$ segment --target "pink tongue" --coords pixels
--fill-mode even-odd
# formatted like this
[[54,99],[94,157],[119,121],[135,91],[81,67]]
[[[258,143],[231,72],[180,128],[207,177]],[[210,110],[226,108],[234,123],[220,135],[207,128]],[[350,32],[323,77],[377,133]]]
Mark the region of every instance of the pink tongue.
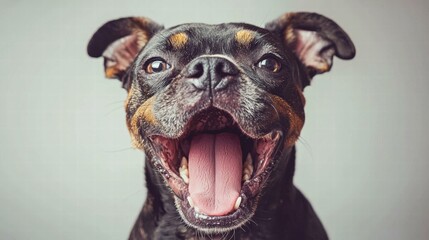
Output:
[[193,137],[190,148],[189,157],[189,192],[195,206],[198,207],[199,211],[208,215],[215,216],[225,215],[232,211],[241,189],[242,163],[242,153],[240,145],[240,141],[237,135],[229,133],[223,133],[219,134],[203,134]]

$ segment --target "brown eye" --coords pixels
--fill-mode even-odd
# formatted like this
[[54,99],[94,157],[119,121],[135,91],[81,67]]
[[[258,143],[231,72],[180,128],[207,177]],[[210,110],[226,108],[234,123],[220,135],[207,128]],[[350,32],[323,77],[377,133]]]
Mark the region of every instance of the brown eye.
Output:
[[145,69],[146,73],[151,74],[155,73],[159,73],[166,70],[170,68],[170,65],[165,62],[166,61],[160,60],[153,60],[147,64]]
[[264,69],[271,72],[276,73],[280,71],[281,67],[281,66],[280,62],[276,59],[272,57],[268,57],[261,60],[257,63],[257,67]]

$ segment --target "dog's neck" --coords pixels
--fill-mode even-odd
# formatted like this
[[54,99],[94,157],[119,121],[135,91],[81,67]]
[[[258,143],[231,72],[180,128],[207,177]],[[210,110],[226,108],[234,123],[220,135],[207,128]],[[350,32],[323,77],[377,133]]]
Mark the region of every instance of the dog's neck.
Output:
[[[235,230],[228,234],[226,240],[234,234],[235,239],[285,239],[285,227],[292,225],[286,224],[292,220],[284,217],[292,215],[284,213],[293,211],[292,207],[295,198],[296,190],[293,184],[293,177],[295,166],[295,147],[291,151],[284,155],[280,161],[288,162],[280,166],[284,169],[279,169],[278,175],[273,177],[267,186],[260,200],[255,214],[247,226]],[[130,240],[153,239],[205,239],[201,234],[185,225],[176,209],[172,193],[166,186],[163,181],[161,176],[151,168],[146,166],[150,164],[147,158],[145,170],[147,189],[147,197],[142,210],[130,235]],[[207,239],[216,239],[216,237],[210,235]]]

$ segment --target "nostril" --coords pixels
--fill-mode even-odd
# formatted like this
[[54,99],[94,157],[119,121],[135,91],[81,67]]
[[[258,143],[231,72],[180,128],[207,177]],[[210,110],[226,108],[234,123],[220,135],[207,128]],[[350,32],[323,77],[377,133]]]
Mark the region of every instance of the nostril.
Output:
[[229,76],[234,76],[239,74],[238,69],[230,63],[228,62],[223,61],[219,61],[215,67],[215,71],[221,78]]
[[215,71],[216,75],[217,75],[221,78],[225,77],[230,74],[227,73],[227,69],[225,69],[225,64],[222,62],[218,62],[218,63],[215,67]]
[[192,66],[193,67],[188,68],[188,70],[186,76],[186,77],[191,78],[199,78],[203,76],[204,72],[204,68],[203,63],[197,63]]

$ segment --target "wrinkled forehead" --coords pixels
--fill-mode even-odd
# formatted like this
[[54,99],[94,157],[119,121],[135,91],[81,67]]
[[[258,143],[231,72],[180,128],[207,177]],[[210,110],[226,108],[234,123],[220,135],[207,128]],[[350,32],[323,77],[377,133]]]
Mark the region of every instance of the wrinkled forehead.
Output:
[[229,53],[244,50],[264,49],[268,51],[283,48],[278,39],[265,29],[260,28],[252,25],[240,23],[230,23],[213,25],[193,23],[191,24],[184,24],[164,30],[156,34],[150,41],[147,46],[148,49],[155,49],[163,51],[186,51],[190,53],[197,51],[204,53]]

